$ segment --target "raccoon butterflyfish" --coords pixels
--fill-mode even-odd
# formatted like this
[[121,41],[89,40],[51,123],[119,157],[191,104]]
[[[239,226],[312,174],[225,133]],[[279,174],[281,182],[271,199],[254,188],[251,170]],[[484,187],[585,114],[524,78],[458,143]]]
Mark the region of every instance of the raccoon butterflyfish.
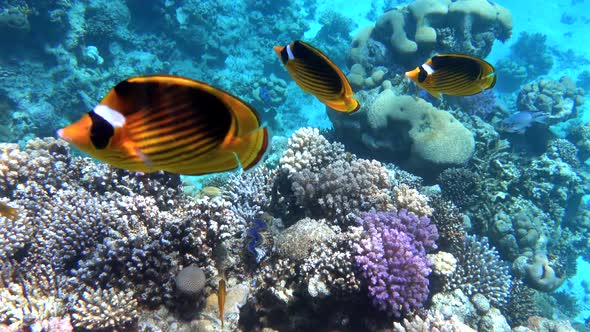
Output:
[[195,175],[226,171],[240,167],[247,170],[260,161],[267,147],[268,135],[266,128],[262,127],[256,111],[242,100],[224,91],[201,82],[178,76],[155,75],[129,78],[117,84],[92,111],[86,114],[77,122],[57,131],[58,136],[90,155],[113,166],[133,171],[150,172],[162,170],[178,174]]
[[0,216],[13,220],[13,221],[18,219],[18,208],[15,208],[8,205],[2,202],[0,202]]
[[441,94],[445,94],[455,96],[465,96],[477,94],[493,87],[496,82],[496,76],[494,67],[483,59],[460,54],[441,54],[432,57],[423,64],[411,71],[406,72],[405,75],[413,81],[421,88],[425,90],[436,98],[441,98]]
[[307,43],[297,40],[285,46],[275,46],[274,49],[290,75],[303,90],[313,95],[323,103],[335,110],[348,113],[354,112],[358,110],[360,106],[357,100],[352,98],[353,92],[351,87],[346,77],[333,61],[320,51]]

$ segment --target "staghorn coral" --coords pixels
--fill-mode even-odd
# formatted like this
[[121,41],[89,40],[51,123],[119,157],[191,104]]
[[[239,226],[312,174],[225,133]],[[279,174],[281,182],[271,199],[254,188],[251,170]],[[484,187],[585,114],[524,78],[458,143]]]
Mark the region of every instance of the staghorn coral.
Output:
[[457,260],[457,267],[454,274],[445,280],[444,290],[449,291],[457,289],[461,289],[466,295],[470,296],[479,293],[485,296],[494,306],[501,307],[505,305],[508,299],[511,282],[508,266],[502,262],[495,248],[489,246],[487,238],[478,239],[476,236],[469,235],[461,246],[456,247],[456,249],[453,253]]
[[399,317],[422,306],[428,294],[428,287],[429,283],[427,277],[431,273],[425,251],[436,248],[435,242],[438,236],[435,226],[425,217],[418,217],[403,210],[398,213],[364,213],[359,221],[367,235],[355,245],[356,253],[354,260],[361,270],[362,276],[367,283],[372,302],[378,309],[390,315]]
[[71,312],[72,320],[75,326],[90,329],[98,329],[111,330],[120,327],[130,326],[134,321],[138,314],[137,308],[138,304],[134,297],[132,291],[124,291],[111,288],[107,289],[103,289],[98,288],[84,291],[80,294],[75,294],[71,307]]

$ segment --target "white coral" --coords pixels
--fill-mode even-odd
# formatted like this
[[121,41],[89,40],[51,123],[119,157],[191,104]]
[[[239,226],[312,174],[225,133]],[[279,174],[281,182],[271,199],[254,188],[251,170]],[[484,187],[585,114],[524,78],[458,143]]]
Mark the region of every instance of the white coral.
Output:
[[428,205],[428,198],[420,193],[415,189],[411,188],[405,184],[401,184],[393,189],[393,194],[398,210],[405,209],[419,216],[431,216],[434,210]]
[[442,251],[435,254],[428,254],[428,258],[430,259],[432,263],[433,273],[442,276],[449,276],[455,271],[457,263],[457,259],[450,253]]

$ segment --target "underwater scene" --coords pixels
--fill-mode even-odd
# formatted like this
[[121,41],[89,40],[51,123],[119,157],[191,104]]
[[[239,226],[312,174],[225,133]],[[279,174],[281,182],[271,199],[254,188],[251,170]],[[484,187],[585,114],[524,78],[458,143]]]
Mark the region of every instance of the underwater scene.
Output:
[[590,90],[590,1],[388,0],[286,0],[0,0],[0,332],[129,331],[331,331],[441,331],[590,331],[590,111],[586,99]]

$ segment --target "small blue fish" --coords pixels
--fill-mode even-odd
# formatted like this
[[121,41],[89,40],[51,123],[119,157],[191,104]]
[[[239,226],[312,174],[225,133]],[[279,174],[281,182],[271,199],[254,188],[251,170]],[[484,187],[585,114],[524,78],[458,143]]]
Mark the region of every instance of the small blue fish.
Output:
[[504,119],[500,124],[497,129],[504,132],[513,133],[524,134],[527,128],[531,126],[535,122],[545,124],[547,124],[548,116],[546,113],[540,112],[520,111]]
[[272,101],[269,90],[266,87],[262,86],[259,89],[259,96],[263,102],[267,104],[271,102]]

